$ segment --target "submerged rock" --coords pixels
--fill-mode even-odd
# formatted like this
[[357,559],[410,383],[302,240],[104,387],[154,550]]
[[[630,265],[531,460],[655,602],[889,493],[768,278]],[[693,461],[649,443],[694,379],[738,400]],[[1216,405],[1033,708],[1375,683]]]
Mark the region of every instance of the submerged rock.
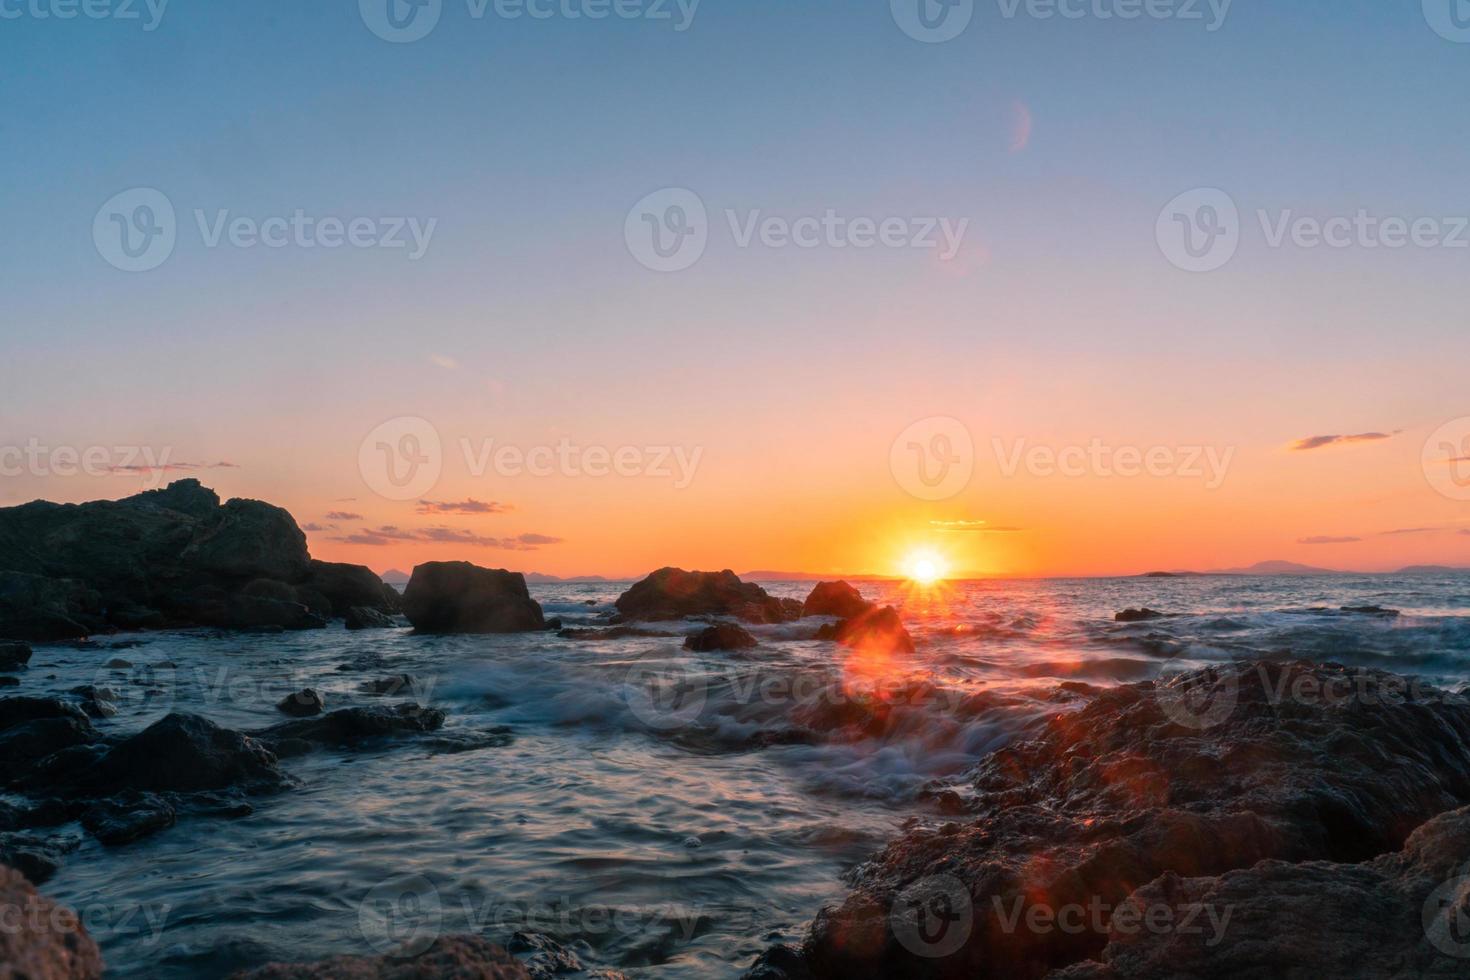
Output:
[[375,609],[359,606],[355,606],[348,609],[345,616],[345,625],[348,630],[381,629],[394,628],[397,624],[390,616]]
[[817,634],[817,639],[835,641],[852,648],[866,652],[883,654],[904,653],[911,654],[916,651],[913,642],[894,607],[870,607],[867,611],[855,617],[822,627]]
[[310,964],[273,964],[234,974],[231,980],[445,980],[531,980],[531,974],[504,949],[477,936],[453,935],[439,938],[420,952],[414,940],[400,950],[381,956],[343,956]]
[[662,568],[635,584],[616,601],[616,609],[627,620],[664,621],[696,616],[728,616],[756,624],[784,622],[793,617],[782,601],[771,596],[758,585],[742,582],[732,571],[710,572],[691,572],[675,568]]
[[276,757],[255,739],[236,731],[222,728],[199,715],[174,713],[115,746],[101,759],[91,776],[94,783],[105,787],[136,790],[189,792],[240,787],[257,791],[282,789],[290,783],[276,766]]
[[367,739],[397,734],[418,734],[436,731],[442,727],[446,716],[437,709],[423,708],[411,703],[402,703],[396,705],[346,708],[331,712],[320,717],[283,723],[253,734],[270,746],[285,743],[313,743],[333,745],[350,745]]
[[304,689],[285,698],[276,705],[277,710],[285,714],[295,717],[309,717],[321,714],[325,708],[325,701],[323,696],[317,691],[313,689]]
[[14,671],[26,668],[33,654],[31,647],[25,643],[11,642],[0,642],[0,671]]
[[[1388,674],[1329,665],[1260,662],[1206,669],[1168,680],[1094,692],[1087,707],[1048,718],[1030,738],[987,756],[971,776],[973,822],[915,826],[848,877],[854,890],[842,905],[819,913],[805,942],[803,962],[815,977],[1034,977],[1104,955],[1112,927],[1111,910],[1160,876],[1225,876],[1261,862],[1362,862],[1399,849],[1414,830],[1439,813],[1470,803],[1470,703]],[[1247,976],[1272,971],[1270,947],[1242,943],[1237,963]],[[1080,928],[1028,928],[1033,908],[1055,917],[1063,909],[1080,909]],[[1259,919],[1254,927],[1283,945],[1297,934]],[[1171,973],[1161,966],[1158,976],[1225,976],[1207,969]],[[1316,888],[1299,892],[1306,904],[1323,900]]]
[[12,868],[0,866],[0,909],[12,909],[17,914],[7,915],[5,928],[0,928],[0,976],[10,980],[101,980],[103,964],[99,949],[76,914],[70,910],[56,905],[38,893],[22,874]]
[[403,596],[403,610],[415,629],[427,633],[502,633],[544,630],[545,622],[541,607],[530,597],[524,576],[520,573],[482,568],[467,562],[429,562],[416,567]]
[[1165,618],[1165,614],[1148,608],[1138,609],[1129,608],[1115,615],[1115,622],[1124,623],[1132,623],[1150,621]]
[[128,793],[93,804],[81,816],[82,826],[103,845],[120,847],[174,826],[176,819],[175,809],[164,798],[152,793]]
[[686,638],[683,647],[695,652],[731,651],[745,649],[757,646],[758,642],[749,632],[738,626],[731,624],[717,624]]
[[844,619],[859,616],[871,609],[873,604],[864,599],[857,589],[844,581],[818,583],[809,595],[802,607],[802,617],[819,616],[832,616]]

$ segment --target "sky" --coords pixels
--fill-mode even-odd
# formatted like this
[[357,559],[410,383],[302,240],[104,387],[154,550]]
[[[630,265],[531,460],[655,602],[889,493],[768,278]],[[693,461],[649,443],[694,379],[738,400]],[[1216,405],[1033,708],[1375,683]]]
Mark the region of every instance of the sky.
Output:
[[1096,575],[1232,567],[1272,558],[1361,571],[1421,563],[1470,565],[1469,225],[1470,11],[1433,0],[1216,0],[973,0],[892,0],[532,0],[333,0],[231,4],[201,0],[0,0],[0,140],[0,278],[0,504],[121,497],[181,477],[287,507],[306,529],[314,556],[386,569],[446,558],[552,574],[640,575],[657,566],[890,574],[924,551],[953,571],[989,575]]

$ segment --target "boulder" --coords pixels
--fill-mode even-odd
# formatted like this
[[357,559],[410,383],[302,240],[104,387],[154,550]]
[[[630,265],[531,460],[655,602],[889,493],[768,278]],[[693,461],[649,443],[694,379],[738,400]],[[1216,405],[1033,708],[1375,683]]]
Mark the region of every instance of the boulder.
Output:
[[501,633],[543,630],[545,622],[541,607],[531,598],[523,574],[501,570],[485,569],[466,562],[432,562],[417,566],[403,596],[403,610],[415,629],[425,633]]
[[885,654],[902,653],[911,654],[916,651],[913,642],[894,607],[870,607],[867,611],[855,617],[821,627],[818,632],[817,639],[832,640],[863,652]]
[[313,689],[304,689],[285,698],[276,705],[278,711],[293,717],[309,717],[320,715],[326,706],[323,696],[317,691]]
[[0,928],[0,978],[7,980],[101,980],[103,964],[99,949],[76,914],[47,900],[16,870],[0,865],[0,909],[10,909],[17,913],[7,916],[6,928]]
[[25,643],[13,642],[0,642],[0,671],[15,671],[23,669],[27,666],[33,654],[31,647]]
[[195,572],[241,582],[262,578],[290,582],[302,581],[311,569],[305,536],[289,513],[283,509],[256,500],[232,499],[198,533],[180,555],[182,564]]
[[727,650],[739,650],[757,646],[758,642],[751,634],[741,627],[731,624],[717,624],[686,638],[683,647],[695,652],[709,652]]
[[21,777],[48,758],[73,747],[92,744],[100,739],[88,718],[77,709],[79,716],[61,716],[40,718],[9,726],[0,731],[0,783]]
[[1437,817],[1415,830],[1402,849],[1361,864],[1268,861],[1220,876],[1189,878],[1166,873],[1133,893],[1121,907],[1136,915],[1152,909],[1206,909],[1197,917],[1199,928],[1147,929],[1110,928],[1101,957],[1052,973],[1051,980],[1171,980],[1178,977],[1226,980],[1249,976],[1352,977],[1361,980],[1397,980],[1404,977],[1455,978],[1466,977],[1470,946],[1462,924],[1470,898],[1470,880],[1465,874],[1470,855],[1470,809],[1462,808]]
[[56,579],[22,572],[0,571],[0,636],[13,640],[47,643],[87,637],[100,625],[101,600],[97,593],[70,579]]
[[367,629],[387,629],[396,627],[396,623],[393,618],[384,613],[372,608],[359,606],[355,606],[348,609],[345,618],[346,629],[355,631]]
[[325,597],[339,613],[357,606],[388,613],[399,612],[401,598],[396,590],[386,584],[370,569],[364,566],[311,560],[304,585]]
[[277,767],[275,756],[257,741],[237,731],[225,729],[200,716],[174,712],[138,734],[118,743],[102,758],[91,775],[94,782],[108,788],[185,792],[216,790],[236,786],[257,791],[284,788],[289,782]]
[[94,804],[83,812],[80,819],[83,828],[105,846],[122,846],[172,827],[176,821],[175,809],[157,794],[130,792]]
[[240,591],[240,595],[248,597],[268,599],[288,603],[298,603],[297,591],[294,587],[283,582],[270,579],[257,579],[245,585]]
[[616,608],[626,620],[663,621],[695,616],[728,616],[752,623],[779,623],[791,618],[787,608],[758,585],[742,582],[732,571],[710,572],[691,572],[675,568],[662,568],[634,585],[617,600]]
[[286,741],[333,745],[350,745],[368,739],[399,734],[421,734],[436,731],[443,726],[446,714],[436,709],[422,708],[410,702],[389,706],[359,707],[340,709],[318,717],[283,723],[252,734],[267,745],[278,745]]
[[842,619],[857,617],[871,609],[873,604],[864,599],[857,590],[845,581],[819,583],[810,594],[803,605],[802,612],[803,617],[816,616],[833,616]]
[[458,980],[531,980],[532,975],[504,949],[476,935],[452,935],[438,938],[424,950],[420,941],[412,941],[401,949],[382,956],[342,956],[312,964],[272,964],[234,974],[231,980],[442,980],[449,977]]
[[[986,757],[945,805],[969,821],[917,824],[849,876],[854,891],[842,905],[818,913],[804,945],[804,963],[814,977],[1044,977],[1048,972],[1104,956],[1115,920],[1084,911],[1080,928],[1028,929],[1032,909],[1117,909],[1131,894],[1170,873],[1182,878],[1225,877],[1264,862],[1363,862],[1401,849],[1414,830],[1436,815],[1470,803],[1470,702],[1381,672],[1318,664],[1258,662],[1209,668],[1169,679],[1103,690],[1074,688],[1058,696],[1082,697],[1086,706],[1049,717],[1028,737]],[[1279,975],[1261,945],[1242,941],[1238,957],[1244,972],[1160,972],[1159,976]],[[957,922],[967,913],[972,920],[943,951],[926,944],[943,931],[921,921],[924,909]],[[1285,890],[1281,900],[1309,905],[1324,900],[1319,889]],[[1292,942],[1301,934],[1284,928],[1272,942]],[[1273,931],[1273,919],[1261,918],[1253,927]]]
[[1121,623],[1132,623],[1150,621],[1165,618],[1165,614],[1148,608],[1138,609],[1129,608],[1115,615],[1115,621]]

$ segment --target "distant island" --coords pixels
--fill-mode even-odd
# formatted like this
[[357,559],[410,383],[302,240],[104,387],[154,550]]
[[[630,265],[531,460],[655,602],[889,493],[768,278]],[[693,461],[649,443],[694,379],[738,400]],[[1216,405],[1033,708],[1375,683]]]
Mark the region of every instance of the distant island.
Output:
[[1338,570],[1306,565],[1283,560],[1267,560],[1246,567],[1225,569],[1203,572],[1185,570],[1155,571],[1144,573],[1139,577],[1152,578],[1199,577],[1216,576],[1262,576],[1291,577],[1383,574],[1388,575],[1430,575],[1470,573],[1470,567],[1456,567],[1437,565],[1419,565],[1407,566],[1394,571],[1372,572],[1362,572]]

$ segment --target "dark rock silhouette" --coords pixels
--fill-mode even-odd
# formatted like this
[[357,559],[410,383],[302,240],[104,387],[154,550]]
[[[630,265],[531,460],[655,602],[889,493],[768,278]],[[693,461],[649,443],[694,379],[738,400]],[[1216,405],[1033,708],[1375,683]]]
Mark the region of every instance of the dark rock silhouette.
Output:
[[750,648],[758,645],[757,641],[749,632],[738,626],[731,624],[717,624],[686,638],[684,645],[686,649],[697,652],[730,651]]
[[325,701],[323,697],[317,690],[307,688],[288,696],[276,705],[278,711],[294,717],[309,717],[321,714],[325,707]]
[[860,615],[821,627],[815,638],[825,640],[833,640],[851,648],[884,654],[899,653],[915,653],[915,646],[894,607],[871,607]]
[[1129,608],[1115,615],[1115,621],[1121,623],[1132,623],[1148,621],[1165,618],[1164,614],[1148,608],[1138,609]]
[[859,616],[871,609],[873,604],[864,599],[857,589],[844,581],[823,582],[816,585],[803,604],[802,616],[833,616],[843,619]]
[[430,562],[416,567],[402,599],[404,613],[418,631],[428,633],[506,633],[546,629],[541,606],[531,599],[523,574],[487,569],[465,562]]
[[444,725],[445,713],[437,709],[424,708],[412,703],[402,703],[390,707],[380,706],[346,708],[333,711],[319,717],[284,723],[252,734],[264,744],[291,756],[309,750],[312,744],[348,746],[371,739],[400,734],[420,734],[438,731]]
[[711,572],[691,572],[675,568],[662,568],[634,585],[617,600],[616,607],[625,620],[662,621],[675,620],[693,616],[727,616],[758,624],[783,622],[796,617],[792,609],[757,585],[743,582],[731,571]]
[[0,642],[0,671],[10,671],[23,670],[28,664],[34,653],[28,644],[20,643]]
[[392,617],[375,609],[359,606],[353,606],[348,609],[344,617],[346,629],[355,631],[367,629],[388,629],[393,628],[397,625]]

